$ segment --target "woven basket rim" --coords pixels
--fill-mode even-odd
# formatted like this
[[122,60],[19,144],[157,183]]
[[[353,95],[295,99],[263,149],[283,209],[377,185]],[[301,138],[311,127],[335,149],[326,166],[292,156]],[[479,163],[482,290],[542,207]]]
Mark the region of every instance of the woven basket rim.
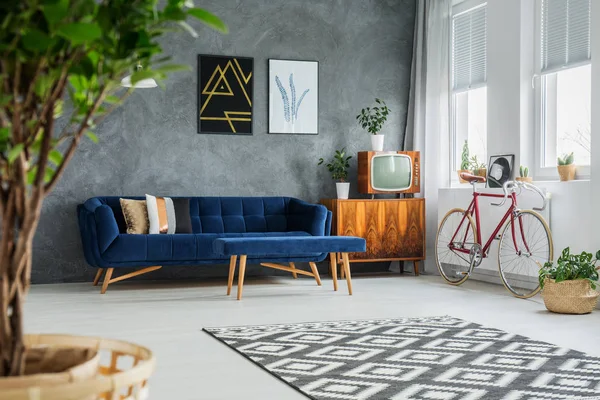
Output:
[[559,282],[557,282],[553,279],[549,278],[545,278],[545,283],[556,284],[558,285],[563,284],[575,284],[586,283],[591,286],[591,282],[588,280],[583,278],[571,280],[566,280]]
[[[91,396],[109,392],[137,384],[148,379],[154,370],[156,362],[154,355],[148,348],[126,341],[88,336],[83,336],[52,334],[29,334],[24,337],[26,346],[39,345],[57,345],[69,347],[84,347],[113,352],[135,357],[138,361],[129,369],[108,375],[99,375],[94,378],[70,383],[51,386],[39,386],[20,389],[11,389],[0,392],[0,400],[21,399],[77,400]],[[30,397],[31,393],[36,393],[36,397]]]

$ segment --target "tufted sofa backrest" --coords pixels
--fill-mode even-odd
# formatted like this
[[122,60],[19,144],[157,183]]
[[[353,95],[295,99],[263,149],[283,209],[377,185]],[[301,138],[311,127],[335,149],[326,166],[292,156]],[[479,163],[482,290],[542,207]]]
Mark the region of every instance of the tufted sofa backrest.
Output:
[[[293,230],[303,225],[303,219],[306,218],[301,209],[302,201],[288,197],[190,197],[190,213],[193,231],[195,233],[234,233],[257,232],[282,232]],[[87,200],[110,206],[113,211],[120,233],[126,233],[126,227],[119,199],[124,198],[138,200],[145,200],[145,197],[135,196],[110,196],[106,197],[97,197]]]

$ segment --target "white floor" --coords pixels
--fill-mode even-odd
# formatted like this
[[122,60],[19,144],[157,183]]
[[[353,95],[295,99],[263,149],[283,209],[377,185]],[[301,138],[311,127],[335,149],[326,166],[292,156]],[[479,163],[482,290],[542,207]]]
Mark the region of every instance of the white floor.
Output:
[[584,316],[568,316],[551,314],[546,311],[539,296],[532,300],[521,300],[514,298],[500,286],[470,281],[458,288],[443,283],[438,276],[391,275],[354,278],[354,295],[348,297],[344,281],[339,292],[333,292],[331,280],[324,278],[323,287],[317,287],[311,278],[279,278],[247,281],[242,302],[225,295],[225,281],[172,283],[144,282],[123,282],[110,285],[107,294],[99,295],[99,288],[86,284],[37,285],[32,288],[26,306],[26,330],[31,333],[66,333],[109,337],[133,341],[151,348],[156,354],[158,366],[151,382],[151,399],[197,400],[202,399],[305,399],[300,394],[200,330],[205,327],[282,323],[293,322],[450,315],[600,356],[600,311]]

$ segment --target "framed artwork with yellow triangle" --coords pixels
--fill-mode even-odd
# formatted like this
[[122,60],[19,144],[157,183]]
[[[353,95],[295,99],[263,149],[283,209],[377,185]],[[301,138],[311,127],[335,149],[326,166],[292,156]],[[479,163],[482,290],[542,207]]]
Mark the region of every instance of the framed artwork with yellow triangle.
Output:
[[254,59],[246,57],[211,55],[200,55],[198,57],[198,134],[216,134],[253,135],[253,87],[254,77],[253,73]]

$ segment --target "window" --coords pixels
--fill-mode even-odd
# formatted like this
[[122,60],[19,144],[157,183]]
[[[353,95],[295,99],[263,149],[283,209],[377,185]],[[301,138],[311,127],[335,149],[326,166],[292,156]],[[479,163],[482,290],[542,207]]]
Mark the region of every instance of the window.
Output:
[[536,159],[538,170],[537,175],[541,177],[552,177],[556,172],[557,157],[573,152],[575,159],[575,165],[584,166],[577,171],[585,176],[589,174],[591,134],[591,59],[590,36],[591,0],[540,0],[539,6],[538,59],[540,79],[538,98],[538,149]]
[[[452,163],[455,170],[461,169],[463,143],[468,142],[471,157],[476,157],[479,163],[487,163],[487,90],[486,86],[487,70],[487,18],[486,3],[474,5],[470,2],[466,2],[453,8],[452,21],[451,60],[452,76],[452,114],[451,123]],[[452,178],[456,179],[455,174],[451,174]]]

